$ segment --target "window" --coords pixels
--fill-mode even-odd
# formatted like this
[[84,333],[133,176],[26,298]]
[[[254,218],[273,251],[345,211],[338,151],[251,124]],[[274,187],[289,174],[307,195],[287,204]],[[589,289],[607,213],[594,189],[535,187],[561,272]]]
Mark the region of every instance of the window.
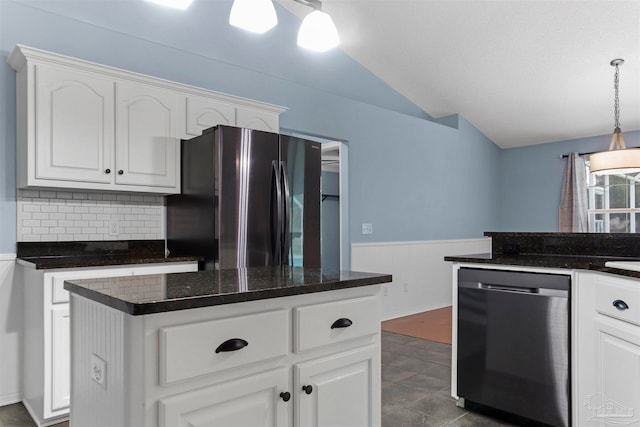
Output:
[[600,175],[589,174],[587,161],[588,187],[588,210],[589,232],[640,233],[640,173],[632,174]]

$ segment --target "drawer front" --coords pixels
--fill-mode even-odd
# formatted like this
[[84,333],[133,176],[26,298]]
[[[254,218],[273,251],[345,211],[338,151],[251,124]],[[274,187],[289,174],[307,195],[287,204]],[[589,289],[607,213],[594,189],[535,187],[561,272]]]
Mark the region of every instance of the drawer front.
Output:
[[116,277],[134,275],[154,274],[188,272],[197,271],[198,266],[196,262],[191,263],[181,263],[171,264],[173,263],[142,265],[133,267],[127,266],[107,268],[99,268],[80,270],[52,273],[53,279],[52,303],[56,304],[69,302],[69,294],[64,288],[64,281],[74,279],[88,279],[110,277]]
[[295,351],[299,352],[333,343],[340,342],[380,332],[380,307],[378,297],[373,296],[299,307],[294,310],[294,316],[296,328]]
[[[288,309],[268,312],[163,328],[159,329],[160,351],[160,381],[162,385],[270,359],[287,355],[290,347],[290,326]],[[225,343],[229,343],[227,351],[220,347]]]
[[601,278],[596,285],[596,308],[599,313],[635,324],[640,326],[640,281],[629,282],[617,280],[613,278]]

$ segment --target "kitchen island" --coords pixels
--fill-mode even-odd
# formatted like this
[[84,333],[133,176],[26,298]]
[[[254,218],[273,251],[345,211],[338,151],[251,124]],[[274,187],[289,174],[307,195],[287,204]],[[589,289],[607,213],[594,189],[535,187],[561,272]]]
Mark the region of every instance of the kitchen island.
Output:
[[324,272],[319,269],[286,267],[282,268],[256,268],[71,281],[64,282],[71,295],[72,373],[71,426],[175,426],[179,425],[270,426],[345,425],[380,426],[380,284],[391,281],[391,275],[353,272]]

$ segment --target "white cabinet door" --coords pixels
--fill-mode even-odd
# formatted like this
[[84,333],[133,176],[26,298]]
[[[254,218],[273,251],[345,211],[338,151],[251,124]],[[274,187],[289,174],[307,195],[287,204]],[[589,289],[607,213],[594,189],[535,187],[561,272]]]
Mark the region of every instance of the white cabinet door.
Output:
[[114,138],[114,85],[112,81],[87,73],[76,72],[70,69],[41,65],[35,65],[36,85],[35,179],[108,183],[112,181],[113,172],[111,156]]
[[177,93],[150,86],[125,82],[116,82],[116,184],[167,188],[179,193],[179,142],[177,138],[177,124],[180,107],[180,97]]
[[189,96],[186,100],[186,138],[201,135],[203,130],[218,125],[225,125],[234,126],[236,122],[236,109],[234,105],[202,97]]
[[586,395],[584,402],[578,402],[584,405],[587,413],[586,425],[602,426],[613,425],[640,426],[640,327],[605,316],[597,316],[595,324],[596,343],[595,354],[595,368],[593,374],[595,378],[595,390],[591,393]]
[[380,394],[372,392],[379,389],[380,371],[375,367],[379,367],[379,348],[374,345],[298,364],[295,369],[294,396],[296,400],[296,426],[333,427],[359,427],[380,425]]
[[202,427],[222,426],[227,427],[285,427],[289,425],[289,406],[293,403],[290,398],[285,401],[279,394],[290,392],[289,370],[285,368],[281,368],[270,371],[162,399],[159,402],[159,426],[164,427],[175,427],[179,426]]
[[51,410],[56,411],[70,406],[70,318],[69,307],[66,303],[63,306],[55,307],[51,310],[52,322],[52,361],[51,365],[52,369],[51,396]]
[[246,128],[277,133],[279,132],[279,115],[276,113],[272,113],[255,109],[243,107],[238,107],[236,110],[236,126]]

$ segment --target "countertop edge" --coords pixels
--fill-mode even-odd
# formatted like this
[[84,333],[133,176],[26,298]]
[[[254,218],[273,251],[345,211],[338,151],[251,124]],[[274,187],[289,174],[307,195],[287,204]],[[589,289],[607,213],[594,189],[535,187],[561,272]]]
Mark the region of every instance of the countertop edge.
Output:
[[[587,257],[580,261],[576,260],[575,264],[570,264],[566,262],[553,262],[553,256],[548,254],[549,260],[543,265],[528,260],[519,256],[494,258],[489,254],[474,254],[465,256],[445,256],[443,261],[458,263],[469,263],[495,265],[516,266],[539,268],[550,268],[572,270],[579,270],[597,272],[633,278],[640,279],[640,272],[603,266],[606,261],[619,260],[624,260],[629,258],[619,257],[597,257],[601,258],[601,264],[592,262],[596,257]],[[557,256],[562,258],[562,255]]]
[[170,257],[166,258],[162,257],[140,258],[127,259],[127,258],[107,260],[103,258],[72,262],[65,263],[61,261],[40,262],[34,259],[26,258],[16,258],[18,264],[37,270],[51,270],[60,269],[83,268],[126,266],[176,263],[198,262],[203,260],[203,257],[187,256],[182,257]]
[[253,301],[300,295],[374,285],[391,282],[393,275],[372,273],[372,276],[299,286],[293,286],[285,288],[274,288],[247,292],[205,296],[198,296],[172,299],[167,301],[161,301],[145,303],[131,303],[75,284],[69,281],[64,281],[64,289],[72,293],[113,308],[133,316],[152,314],[190,309]]

